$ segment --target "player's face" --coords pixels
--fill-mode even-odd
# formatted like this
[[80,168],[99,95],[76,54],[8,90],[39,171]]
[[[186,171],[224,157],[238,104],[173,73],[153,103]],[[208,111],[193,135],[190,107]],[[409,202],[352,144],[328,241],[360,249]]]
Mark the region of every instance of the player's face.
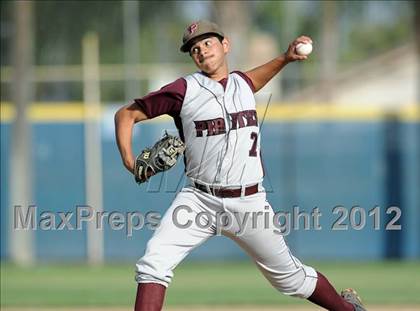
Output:
[[224,38],[221,43],[217,37],[207,37],[197,42],[192,45],[190,50],[190,54],[196,66],[204,72],[210,75],[214,74],[224,66],[226,66],[226,61],[225,56],[229,50],[228,39]]

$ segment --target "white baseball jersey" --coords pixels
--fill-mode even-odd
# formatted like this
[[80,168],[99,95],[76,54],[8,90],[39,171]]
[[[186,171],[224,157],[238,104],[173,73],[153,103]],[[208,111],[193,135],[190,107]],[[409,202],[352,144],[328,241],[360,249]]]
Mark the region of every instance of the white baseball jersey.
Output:
[[185,157],[186,161],[186,173],[191,179],[205,184],[225,186],[237,186],[253,184],[261,182],[263,177],[263,170],[260,155],[259,126],[256,111],[256,105],[253,93],[247,82],[237,73],[229,74],[225,90],[220,83],[209,78],[200,73],[195,73],[186,77],[187,87],[182,107],[180,113],[183,134],[186,146]]

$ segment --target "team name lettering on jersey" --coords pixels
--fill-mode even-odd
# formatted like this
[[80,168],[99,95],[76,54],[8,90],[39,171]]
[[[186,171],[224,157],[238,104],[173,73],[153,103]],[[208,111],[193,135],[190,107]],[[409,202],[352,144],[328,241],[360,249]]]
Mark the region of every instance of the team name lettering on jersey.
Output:
[[253,126],[257,126],[258,124],[256,111],[254,110],[247,110],[238,112],[234,113],[231,113],[230,116],[232,123],[232,129],[236,129],[244,127]]
[[217,118],[215,119],[199,121],[194,121],[196,130],[197,132],[196,136],[198,137],[202,137],[203,135],[203,131],[207,130],[207,136],[219,135],[222,134],[226,133],[225,122],[223,118]]
[[[196,134],[197,137],[203,137],[203,131],[207,130],[207,136],[211,136],[218,135],[226,133],[226,129],[225,122],[223,118],[218,118],[214,119],[197,121],[194,121],[195,124]],[[246,110],[238,112],[229,114],[230,119],[232,124],[232,129],[234,130],[245,127],[254,126],[258,126],[257,114],[255,110]]]

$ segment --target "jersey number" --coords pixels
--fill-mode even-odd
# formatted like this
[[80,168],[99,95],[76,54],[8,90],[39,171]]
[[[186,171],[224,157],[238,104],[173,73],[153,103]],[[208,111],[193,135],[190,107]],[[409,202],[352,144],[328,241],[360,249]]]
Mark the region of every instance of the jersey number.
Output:
[[251,148],[249,151],[249,156],[254,157],[258,156],[257,155],[257,150],[256,152],[257,146],[258,134],[256,132],[252,132],[250,135],[250,139],[254,140]]

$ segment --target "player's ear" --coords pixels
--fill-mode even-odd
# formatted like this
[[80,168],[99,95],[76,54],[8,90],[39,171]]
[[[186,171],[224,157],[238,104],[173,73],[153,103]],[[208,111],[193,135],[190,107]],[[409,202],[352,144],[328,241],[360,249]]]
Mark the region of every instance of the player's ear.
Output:
[[229,52],[230,50],[230,42],[228,38],[226,37],[224,37],[222,41],[222,44],[224,51],[225,54]]

